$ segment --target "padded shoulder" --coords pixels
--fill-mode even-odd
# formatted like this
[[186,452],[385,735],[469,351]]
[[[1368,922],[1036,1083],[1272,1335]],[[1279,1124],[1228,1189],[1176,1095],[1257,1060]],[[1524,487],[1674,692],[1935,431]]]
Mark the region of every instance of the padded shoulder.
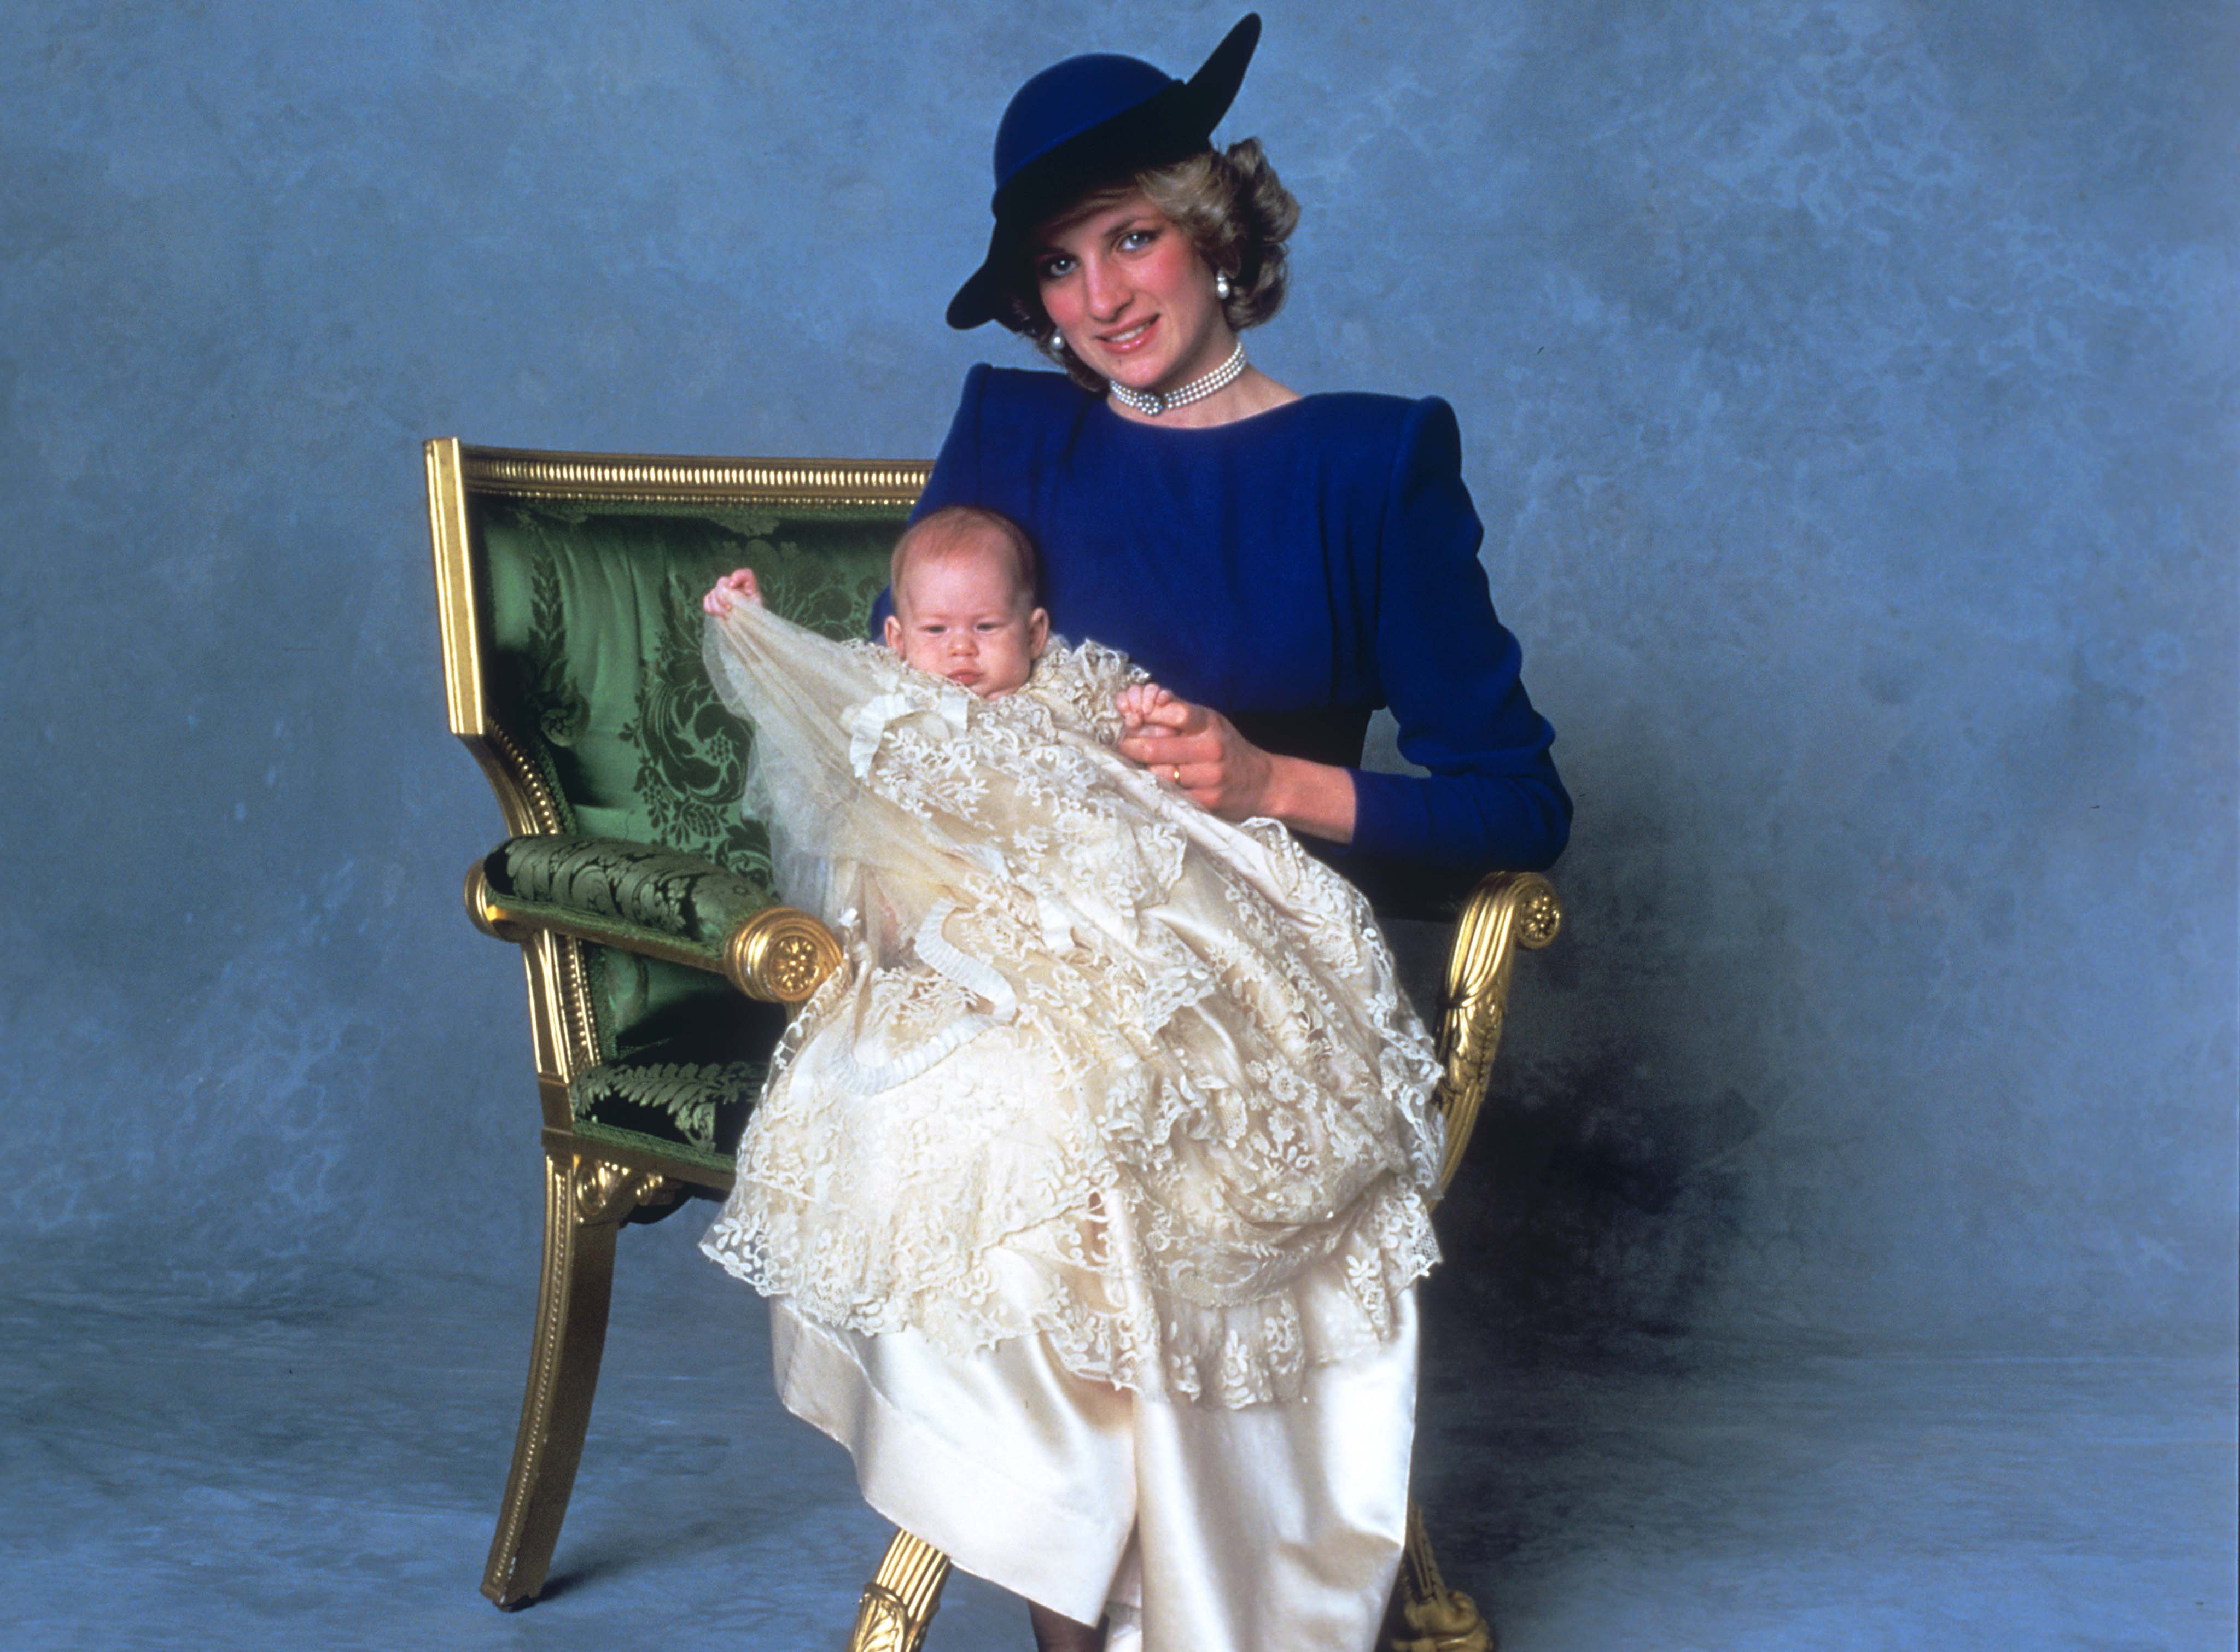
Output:
[[969,403],[977,395],[983,428],[1026,423],[1043,424],[1077,418],[1093,398],[1062,372],[999,368],[982,363],[972,369],[966,382],[964,398]]
[[1444,453],[1459,460],[1459,434],[1453,410],[1443,399],[1435,396],[1417,399],[1370,392],[1336,392],[1310,397],[1321,429],[1369,454],[1381,454],[1414,463],[1417,450],[1428,448],[1433,459]]
[[1307,399],[1329,417],[1363,431],[1383,430],[1397,434],[1412,411],[1434,405],[1445,409],[1447,404],[1438,397],[1416,399],[1381,393],[1357,391],[1319,392]]

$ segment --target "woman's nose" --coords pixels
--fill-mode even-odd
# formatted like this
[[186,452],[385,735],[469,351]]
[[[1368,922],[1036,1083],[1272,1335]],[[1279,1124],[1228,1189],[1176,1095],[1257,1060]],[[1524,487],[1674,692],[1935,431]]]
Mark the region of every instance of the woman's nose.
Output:
[[1083,263],[1084,294],[1090,312],[1095,320],[1108,321],[1117,316],[1128,301],[1130,290],[1117,269],[1101,257],[1091,256]]

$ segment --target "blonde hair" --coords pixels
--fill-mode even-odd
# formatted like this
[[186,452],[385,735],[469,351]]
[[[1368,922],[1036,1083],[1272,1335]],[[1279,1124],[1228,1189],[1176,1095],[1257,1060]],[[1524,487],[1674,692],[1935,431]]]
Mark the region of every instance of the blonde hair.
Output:
[[[1289,278],[1286,244],[1299,219],[1298,203],[1281,182],[1257,138],[1246,138],[1217,153],[1210,149],[1090,191],[1067,209],[1065,217],[1112,203],[1139,190],[1185,233],[1207,266],[1229,278],[1232,291],[1222,303],[1225,320],[1237,332],[1273,318],[1284,301]],[[1085,389],[1102,393],[1107,380],[1086,369],[1066,350],[1039,299],[1034,271],[1023,249],[1012,271],[1009,301],[1017,329]]]

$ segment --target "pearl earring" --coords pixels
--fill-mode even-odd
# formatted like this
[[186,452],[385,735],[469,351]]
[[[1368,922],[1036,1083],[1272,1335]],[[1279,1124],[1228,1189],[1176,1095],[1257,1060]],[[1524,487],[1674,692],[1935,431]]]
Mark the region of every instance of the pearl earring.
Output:
[[1215,290],[1217,299],[1225,301],[1230,297],[1233,290],[1232,284],[1225,272],[1217,272]]

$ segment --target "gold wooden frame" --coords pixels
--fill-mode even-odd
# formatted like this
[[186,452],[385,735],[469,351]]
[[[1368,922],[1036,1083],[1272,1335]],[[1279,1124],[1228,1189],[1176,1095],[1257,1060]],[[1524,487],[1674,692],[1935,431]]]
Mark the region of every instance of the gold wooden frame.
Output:
[[[670,1202],[690,1184],[720,1191],[728,1179],[690,1160],[577,1136],[568,1101],[570,1082],[597,1060],[581,937],[495,899],[477,866],[468,874],[465,904],[477,928],[523,948],[546,1163],[543,1258],[530,1367],[509,1481],[481,1589],[504,1609],[527,1605],[542,1590],[579,1462],[604,1341],[617,1229],[638,1208]],[[489,777],[510,836],[558,832],[561,815],[541,772],[489,710],[469,503],[473,496],[695,503],[716,507],[910,506],[931,469],[922,463],[569,453],[473,447],[440,437],[424,448],[449,724]],[[1443,1071],[1436,1101],[1448,1124],[1442,1193],[1467,1148],[1503,1030],[1516,952],[1550,945],[1560,928],[1561,909],[1548,881],[1533,874],[1494,873],[1479,883],[1458,919],[1450,952],[1437,1030]],[[774,906],[750,917],[725,946],[721,970],[743,994],[797,1004],[841,959],[837,940],[811,916]],[[1468,1595],[1446,1588],[1417,1508],[1411,1502],[1407,1544],[1384,1637],[1384,1652],[1491,1652],[1492,1634]],[[897,1533],[862,1597],[848,1652],[920,1652],[950,1566],[944,1554],[906,1533]],[[646,942],[639,949],[707,969],[706,958]]]
[[[469,872],[464,901],[477,929],[522,946],[546,1168],[543,1256],[530,1369],[509,1479],[481,1589],[507,1609],[527,1605],[542,1589],[574,1482],[603,1353],[617,1227],[637,1209],[672,1202],[689,1184],[721,1192],[730,1178],[690,1159],[577,1136],[568,1098],[570,1082],[598,1060],[581,936],[495,899],[477,865]],[[442,437],[424,443],[424,460],[449,725],[490,779],[509,836],[557,833],[562,816],[545,779],[518,740],[493,716],[484,672],[485,635],[470,506],[473,497],[625,500],[723,507],[878,506],[906,510],[930,470],[924,463],[543,452],[474,447]],[[741,991],[764,1000],[797,1003],[841,958],[837,940],[807,915],[773,906],[753,915],[729,938],[722,971]],[[704,956],[648,941],[639,949],[705,969]]]

